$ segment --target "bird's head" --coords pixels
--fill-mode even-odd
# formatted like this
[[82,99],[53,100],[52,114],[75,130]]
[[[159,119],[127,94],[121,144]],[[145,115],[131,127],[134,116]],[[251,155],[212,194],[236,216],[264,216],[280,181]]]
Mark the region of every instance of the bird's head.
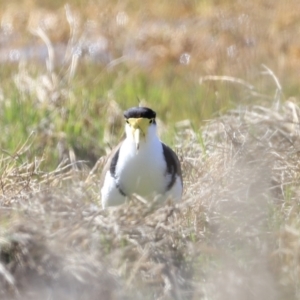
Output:
[[136,150],[139,151],[140,141],[141,139],[147,140],[149,132],[149,128],[156,125],[155,119],[156,115],[154,111],[149,108],[145,107],[133,107],[124,112],[124,116],[126,121],[126,135],[134,140],[136,146]]

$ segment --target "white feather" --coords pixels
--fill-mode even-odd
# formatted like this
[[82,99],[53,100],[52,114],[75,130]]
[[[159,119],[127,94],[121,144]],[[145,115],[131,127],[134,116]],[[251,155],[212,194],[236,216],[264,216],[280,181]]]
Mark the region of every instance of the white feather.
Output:
[[124,203],[127,198],[120,193],[119,187],[127,196],[135,193],[147,199],[153,198],[159,194],[159,200],[163,201],[169,197],[175,200],[180,200],[182,192],[182,185],[179,176],[177,176],[175,183],[169,191],[165,192],[171,178],[170,174],[166,174],[167,167],[163,152],[162,144],[156,134],[156,124],[151,124],[146,135],[146,139],[141,139],[139,149],[137,150],[131,130],[130,126],[126,124],[126,138],[120,147],[118,160],[115,171],[114,178],[109,171],[107,172],[102,190],[101,189],[102,203],[103,207],[118,205]]

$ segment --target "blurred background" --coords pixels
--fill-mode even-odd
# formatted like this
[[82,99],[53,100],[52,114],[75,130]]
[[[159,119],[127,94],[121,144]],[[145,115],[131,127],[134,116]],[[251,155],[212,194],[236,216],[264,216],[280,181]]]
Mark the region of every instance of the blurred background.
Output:
[[161,134],[166,142],[174,144],[174,133],[178,122],[186,120],[196,129],[208,120],[229,109],[248,104],[264,104],[274,101],[274,94],[279,93],[279,101],[293,97],[299,93],[299,69],[300,61],[299,22],[300,2],[296,0],[280,1],[269,0],[237,1],[155,0],[142,2],[133,0],[117,1],[92,0],[54,1],[41,0],[7,1],[1,0],[0,5],[0,100],[0,125],[2,129],[0,140],[2,147],[10,152],[34,133],[33,155],[45,154],[44,167],[53,167],[72,152],[77,159],[85,160],[91,166],[116,143],[122,134],[122,111],[131,106],[141,104],[148,105],[156,110],[161,121]]

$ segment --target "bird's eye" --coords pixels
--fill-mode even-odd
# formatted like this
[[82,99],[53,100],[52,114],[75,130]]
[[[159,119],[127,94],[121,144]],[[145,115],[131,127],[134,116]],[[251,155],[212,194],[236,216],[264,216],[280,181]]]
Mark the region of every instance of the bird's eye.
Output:
[[153,123],[153,119],[150,119],[149,124],[152,124]]
[[129,124],[129,122],[130,121],[126,120],[126,123]]

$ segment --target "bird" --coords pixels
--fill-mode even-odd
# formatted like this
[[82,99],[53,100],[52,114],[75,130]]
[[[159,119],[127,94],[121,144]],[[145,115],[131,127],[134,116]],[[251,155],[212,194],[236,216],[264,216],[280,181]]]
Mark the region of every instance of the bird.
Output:
[[140,106],[130,108],[124,112],[125,124],[125,137],[111,152],[103,168],[100,179],[101,193],[101,200],[103,209],[111,206],[115,206],[123,204],[134,194],[138,195],[149,201],[156,199],[161,203],[168,199],[175,201],[180,201],[183,191],[183,185],[181,165],[177,155],[173,150],[162,142],[157,135],[156,112],[149,108]]

